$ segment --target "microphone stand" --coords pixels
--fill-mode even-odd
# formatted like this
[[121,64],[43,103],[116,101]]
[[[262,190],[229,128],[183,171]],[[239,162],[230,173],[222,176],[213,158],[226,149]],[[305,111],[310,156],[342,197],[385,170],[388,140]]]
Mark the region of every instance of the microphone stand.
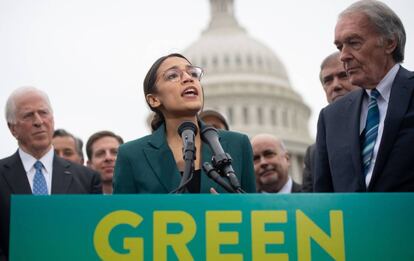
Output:
[[183,174],[178,188],[170,193],[183,193],[187,191],[186,186],[189,183],[193,176],[194,170],[194,161],[196,156],[195,137],[197,134],[197,127],[194,123],[190,121],[186,121],[181,124],[178,128],[178,133],[181,137],[183,142],[183,158],[185,163],[184,168]]
[[176,192],[177,193],[183,193],[187,190],[186,186],[188,183],[192,178],[194,171],[194,161],[196,158],[196,150],[194,142],[187,141],[187,145],[186,148],[183,148],[183,157],[185,165],[184,164],[184,169],[180,184]]
[[214,168],[218,170],[219,173],[223,176],[227,177],[232,188],[238,193],[247,193],[243,190],[242,190],[241,186],[233,169],[231,164],[232,160],[231,156],[227,153],[221,153],[214,156],[213,155],[212,161]]
[[213,155],[212,159],[212,163],[214,168],[220,175],[225,177],[228,179],[232,189],[238,193],[246,193],[241,188],[240,184],[234,171],[231,164],[232,160],[230,155],[224,151],[220,143],[217,129],[213,127],[209,126],[204,126],[201,131],[201,136],[202,140],[208,144],[211,150]]
[[226,190],[227,192],[232,193],[236,193],[232,186],[231,186],[221,178],[220,174],[214,168],[210,163],[206,162],[203,164],[203,168],[206,173],[208,176],[210,178]]

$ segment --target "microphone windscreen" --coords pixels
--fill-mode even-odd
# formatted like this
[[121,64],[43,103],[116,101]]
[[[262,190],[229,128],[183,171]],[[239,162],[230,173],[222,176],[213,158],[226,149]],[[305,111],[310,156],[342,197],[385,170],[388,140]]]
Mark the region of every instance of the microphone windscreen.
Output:
[[186,122],[181,123],[179,127],[178,128],[178,135],[179,133],[180,137],[185,130],[190,130],[194,132],[194,135],[197,135],[197,127],[193,122],[189,121],[184,121]]

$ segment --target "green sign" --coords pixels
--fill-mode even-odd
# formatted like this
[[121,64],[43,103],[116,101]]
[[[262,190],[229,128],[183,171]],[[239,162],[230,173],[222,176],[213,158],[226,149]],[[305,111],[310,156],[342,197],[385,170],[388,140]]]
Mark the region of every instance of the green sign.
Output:
[[391,260],[395,261],[414,260],[414,193],[404,193],[376,194],[292,194],[288,195],[266,194],[234,195],[116,195],[112,196],[74,195],[39,196],[17,195],[12,197],[10,248],[10,260],[194,260],[300,260]]

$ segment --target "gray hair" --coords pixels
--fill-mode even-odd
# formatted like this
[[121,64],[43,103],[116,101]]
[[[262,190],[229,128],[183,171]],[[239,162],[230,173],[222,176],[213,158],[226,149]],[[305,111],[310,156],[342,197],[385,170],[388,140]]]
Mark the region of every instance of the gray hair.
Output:
[[259,137],[260,138],[265,138],[269,140],[269,139],[274,141],[279,144],[280,149],[285,153],[289,153],[285,145],[285,144],[282,139],[277,138],[275,135],[267,133],[260,133],[251,138],[251,140],[250,140],[252,144],[255,139]]
[[319,78],[322,84],[323,84],[322,74],[322,70],[324,69],[327,64],[334,60],[338,60],[336,61],[340,62],[339,57],[340,57],[340,53],[339,51],[335,51],[335,52],[327,56],[322,62],[320,66],[320,69]]
[[7,123],[11,124],[15,124],[16,122],[16,110],[17,112],[16,99],[18,98],[24,94],[31,92],[37,93],[38,94],[43,97],[44,100],[49,108],[50,112],[53,113],[53,110],[49,99],[47,94],[45,92],[34,87],[29,86],[25,86],[17,89],[12,92],[8,99],[6,103],[5,110],[5,115]]
[[84,159],[83,150],[83,142],[80,138],[76,137],[71,133],[67,131],[64,129],[56,129],[53,134],[53,138],[58,137],[69,137],[73,139],[75,144],[75,148],[77,153],[82,160]]
[[351,13],[362,13],[366,15],[376,29],[379,34],[385,39],[397,40],[397,45],[395,49],[392,54],[393,58],[396,63],[400,63],[404,61],[404,57],[406,38],[406,33],[402,22],[395,12],[391,9],[385,4],[381,2],[374,0],[361,0],[351,5],[339,14],[339,19]]

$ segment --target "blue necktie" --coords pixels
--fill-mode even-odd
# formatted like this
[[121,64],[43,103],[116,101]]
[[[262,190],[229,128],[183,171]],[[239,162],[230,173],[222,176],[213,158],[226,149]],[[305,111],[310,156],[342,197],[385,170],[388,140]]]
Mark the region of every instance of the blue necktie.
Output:
[[373,151],[375,145],[378,132],[379,120],[379,111],[377,102],[377,98],[381,95],[375,88],[371,92],[368,108],[368,111],[365,128],[363,133],[362,154],[362,164],[364,176],[366,176],[370,167]]
[[36,195],[47,195],[48,193],[46,181],[43,172],[42,174],[42,169],[43,165],[40,161],[36,161],[34,165],[35,170],[36,170],[33,181],[33,194]]

